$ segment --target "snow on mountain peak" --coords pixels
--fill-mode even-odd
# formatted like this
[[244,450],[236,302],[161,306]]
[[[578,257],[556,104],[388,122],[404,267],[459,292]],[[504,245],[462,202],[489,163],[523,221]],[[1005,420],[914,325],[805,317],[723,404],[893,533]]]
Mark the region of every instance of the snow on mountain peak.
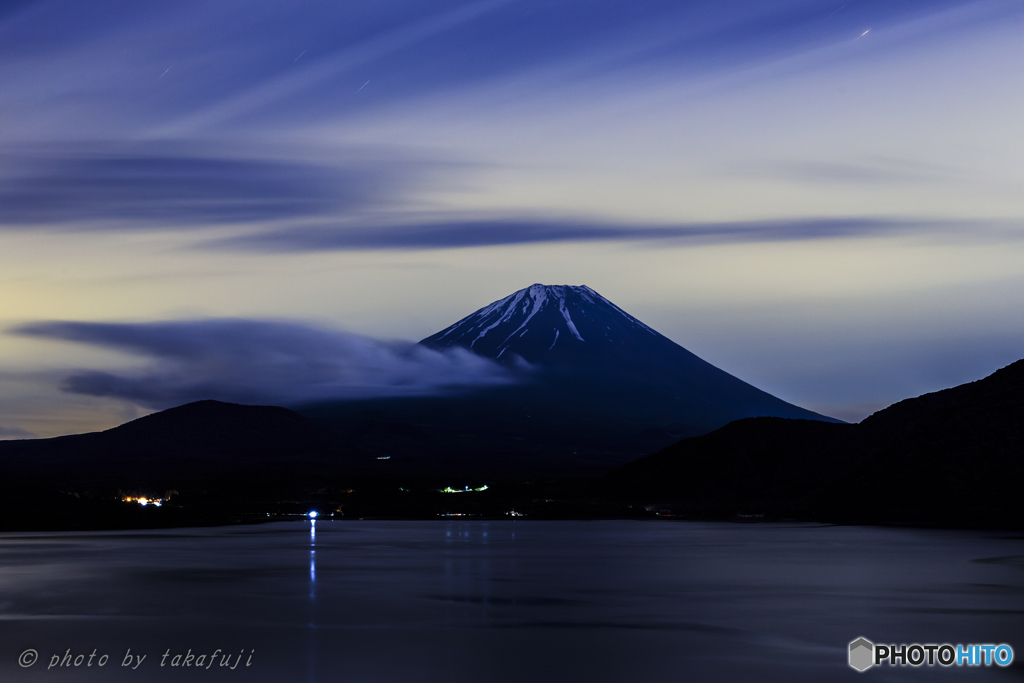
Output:
[[511,362],[517,356],[536,363],[554,355],[581,352],[580,344],[587,344],[594,352],[599,347],[610,349],[633,346],[636,340],[631,336],[641,333],[663,339],[660,335],[585,285],[547,285],[535,283],[479,310],[422,342],[434,348],[459,346],[504,362]]

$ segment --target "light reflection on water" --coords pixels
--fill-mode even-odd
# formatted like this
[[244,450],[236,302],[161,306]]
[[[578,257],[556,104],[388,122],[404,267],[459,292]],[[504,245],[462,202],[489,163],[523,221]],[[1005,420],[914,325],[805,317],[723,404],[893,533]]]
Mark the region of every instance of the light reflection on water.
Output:
[[[435,681],[833,680],[860,675],[845,666],[845,645],[860,635],[878,642],[1010,643],[1024,656],[1024,539],[1013,534],[795,525],[749,525],[649,522],[350,522],[312,521],[245,527],[172,531],[1,535],[0,545],[0,681],[55,680],[44,670],[53,652],[107,652],[118,665],[127,650],[146,655],[144,680],[190,680],[186,672],[158,666],[163,652],[254,652],[250,668],[231,674],[245,681]],[[872,680],[989,679],[1007,673],[985,669],[931,670],[871,669]],[[106,670],[62,669],[60,681],[110,681],[110,664]],[[17,656],[26,648],[38,649],[41,661],[29,670],[18,667]]]
[[306,660],[307,670],[306,680],[312,683],[316,681],[317,675],[317,640],[315,631],[318,618],[316,608],[316,519],[311,517],[310,522],[310,564],[309,587],[309,627],[310,631],[308,639]]

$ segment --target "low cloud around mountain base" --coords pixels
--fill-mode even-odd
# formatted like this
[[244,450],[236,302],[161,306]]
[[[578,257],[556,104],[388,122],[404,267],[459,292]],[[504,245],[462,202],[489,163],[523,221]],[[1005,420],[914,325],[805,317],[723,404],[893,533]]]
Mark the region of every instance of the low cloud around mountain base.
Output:
[[499,365],[461,349],[439,352],[409,342],[377,340],[366,336],[286,322],[233,319],[211,319],[145,323],[36,322],[13,330],[16,334],[88,345],[124,352],[147,359],[145,366],[115,372],[86,369],[68,370],[62,382],[63,391],[81,395],[118,398],[150,409],[163,409],[196,400],[210,399],[249,404],[291,405],[320,400],[443,394],[463,389],[511,383],[515,377]]

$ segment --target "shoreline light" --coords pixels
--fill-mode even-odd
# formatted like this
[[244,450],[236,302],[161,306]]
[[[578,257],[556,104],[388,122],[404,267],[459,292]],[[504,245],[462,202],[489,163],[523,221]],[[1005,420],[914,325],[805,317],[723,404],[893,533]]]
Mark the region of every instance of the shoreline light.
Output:
[[157,507],[161,507],[163,502],[165,502],[169,497],[169,495],[163,498],[160,498],[144,496],[124,496],[121,498],[122,502],[136,503],[137,504],[144,507],[151,505]]

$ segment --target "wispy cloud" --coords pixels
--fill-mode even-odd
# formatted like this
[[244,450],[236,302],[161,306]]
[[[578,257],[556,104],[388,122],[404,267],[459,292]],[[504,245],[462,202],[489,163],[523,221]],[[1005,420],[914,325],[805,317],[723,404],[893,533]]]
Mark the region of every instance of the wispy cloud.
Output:
[[760,164],[748,163],[741,169],[733,171],[743,175],[752,175],[765,178],[791,180],[803,183],[875,184],[910,184],[963,181],[965,176],[961,170],[946,166],[905,159],[875,157],[851,162],[785,160]]
[[[326,82],[335,81],[358,69],[365,70],[381,69],[380,63],[405,50],[479,19],[509,3],[511,0],[477,0],[473,2],[459,2],[435,7],[422,16],[406,15],[398,25],[387,25],[386,29],[372,32],[368,38],[332,51],[325,57],[315,60],[306,68],[287,71],[262,80],[257,84],[196,111],[159,129],[162,134],[206,128],[262,111],[303,91],[316,88]],[[329,20],[336,21],[341,17],[335,13]],[[369,80],[354,92],[361,92]]]
[[197,153],[184,144],[97,144],[89,145],[53,145],[32,150],[18,149],[3,155],[0,176],[0,226],[64,225],[65,229],[116,230],[161,226],[183,229],[216,224],[332,216],[357,210],[395,194],[409,176],[408,166],[381,158],[374,161],[321,163],[253,157],[237,151]]
[[646,225],[610,224],[594,221],[551,219],[472,219],[379,225],[368,227],[341,226],[337,227],[305,226],[239,236],[203,243],[202,247],[269,252],[292,252],[346,250],[427,250],[563,242],[592,242],[603,241],[706,244],[821,240],[880,235],[896,235],[927,232],[942,233],[964,225],[962,221],[892,218],[825,218],[721,222],[700,222],[656,226]]
[[[387,103],[490,83],[542,70],[557,70],[568,78],[588,79],[628,71],[704,72],[769,61],[857,37],[867,25],[880,28],[968,3],[972,0],[859,0],[836,12],[840,4],[795,0],[767,3],[750,0],[716,1],[637,0],[614,2],[523,0],[401,0],[390,3],[267,2],[256,7],[244,0],[218,0],[155,6],[104,0],[83,4],[72,0],[40,0],[32,3],[5,3],[0,11],[0,106],[9,113],[5,124],[34,130],[31,115],[45,108],[47,121],[63,121],[72,129],[132,130],[178,137],[244,123],[273,126],[321,117],[333,118]],[[356,92],[371,77],[374,85]]]
[[507,370],[488,360],[464,351],[438,352],[410,342],[382,341],[358,335],[286,322],[225,319],[140,323],[37,322],[11,330],[15,334],[91,345],[126,352],[148,360],[146,367],[115,372],[88,370],[68,371],[61,388],[70,393],[122,399],[148,408],[159,409],[208,398],[248,404],[296,404],[318,400],[439,394],[471,388],[510,383],[516,380]]

